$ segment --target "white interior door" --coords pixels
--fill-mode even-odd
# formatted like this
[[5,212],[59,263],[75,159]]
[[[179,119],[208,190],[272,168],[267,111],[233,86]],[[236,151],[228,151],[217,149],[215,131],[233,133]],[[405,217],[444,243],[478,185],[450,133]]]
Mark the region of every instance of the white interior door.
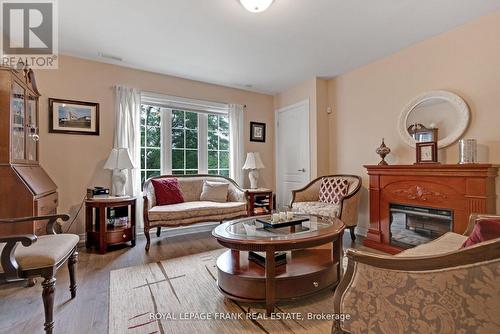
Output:
[[281,109],[276,112],[276,150],[277,202],[277,208],[289,205],[292,197],[292,190],[300,189],[308,183],[311,177],[310,168],[309,122],[309,100],[304,101]]

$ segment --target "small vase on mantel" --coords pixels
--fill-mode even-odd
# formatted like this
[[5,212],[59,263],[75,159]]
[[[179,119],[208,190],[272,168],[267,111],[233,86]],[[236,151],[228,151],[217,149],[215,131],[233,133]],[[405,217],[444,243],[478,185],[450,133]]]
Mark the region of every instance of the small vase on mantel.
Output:
[[385,145],[384,139],[383,137],[381,145],[376,149],[376,153],[380,156],[382,160],[380,161],[378,165],[387,165],[389,164],[385,161],[385,157],[391,152],[390,148]]

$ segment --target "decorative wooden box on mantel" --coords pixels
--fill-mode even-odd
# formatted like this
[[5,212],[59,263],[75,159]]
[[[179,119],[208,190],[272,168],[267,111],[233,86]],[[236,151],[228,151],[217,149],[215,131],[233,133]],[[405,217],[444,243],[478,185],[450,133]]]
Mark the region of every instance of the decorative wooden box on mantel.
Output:
[[498,166],[490,164],[427,164],[425,165],[366,165],[370,180],[369,185],[370,226],[364,245],[394,254],[403,250],[392,242],[391,227],[392,217],[391,209],[394,205],[408,207],[438,209],[451,213],[450,231],[462,234],[466,228],[470,213],[479,213],[496,214],[496,204],[495,179],[498,174]]

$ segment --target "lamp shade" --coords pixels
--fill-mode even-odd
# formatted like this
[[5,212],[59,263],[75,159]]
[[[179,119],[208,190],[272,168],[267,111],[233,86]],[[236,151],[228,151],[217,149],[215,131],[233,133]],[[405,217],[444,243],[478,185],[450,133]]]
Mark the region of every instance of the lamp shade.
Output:
[[259,152],[248,152],[247,155],[245,163],[242,169],[246,170],[251,169],[260,169],[265,168],[265,167],[261,159],[260,154]]
[[113,148],[104,166],[104,169],[108,169],[112,170],[117,169],[133,169],[134,167],[127,149],[125,148]]

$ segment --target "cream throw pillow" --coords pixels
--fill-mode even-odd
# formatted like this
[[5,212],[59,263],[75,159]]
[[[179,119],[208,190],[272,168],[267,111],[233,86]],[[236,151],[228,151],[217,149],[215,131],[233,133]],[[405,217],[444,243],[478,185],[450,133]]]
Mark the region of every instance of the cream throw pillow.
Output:
[[201,201],[225,202],[227,202],[228,191],[229,183],[218,182],[204,181],[202,192],[200,198]]

